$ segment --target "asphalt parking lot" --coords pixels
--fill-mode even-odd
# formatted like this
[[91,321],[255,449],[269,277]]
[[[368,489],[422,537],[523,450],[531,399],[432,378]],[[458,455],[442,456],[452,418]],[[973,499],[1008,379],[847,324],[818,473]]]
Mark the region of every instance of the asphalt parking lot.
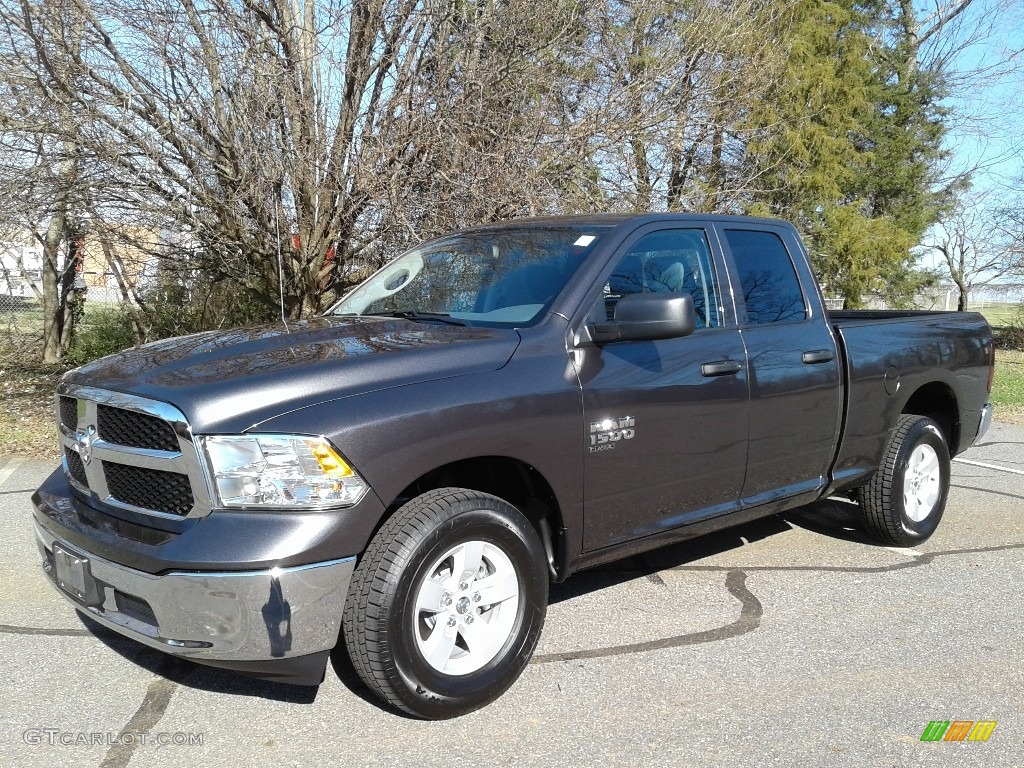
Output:
[[[857,527],[855,505],[832,500],[577,576],[552,589],[548,619],[537,655],[519,682],[493,706],[456,720],[429,724],[385,711],[343,669],[331,670],[319,690],[260,682],[171,659],[80,619],[40,572],[30,518],[30,493],[52,468],[47,462],[0,459],[0,656],[2,663],[0,764],[19,766],[343,765],[366,766],[536,765],[541,766],[1024,766],[1024,427],[996,424],[983,442],[955,462],[950,503],[936,536],[912,551],[868,545]],[[987,742],[921,742],[924,728],[934,721],[996,721]]]

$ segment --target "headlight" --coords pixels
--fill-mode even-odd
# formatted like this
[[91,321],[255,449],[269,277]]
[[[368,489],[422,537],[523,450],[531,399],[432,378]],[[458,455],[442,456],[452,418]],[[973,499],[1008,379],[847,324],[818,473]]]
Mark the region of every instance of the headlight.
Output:
[[317,509],[351,506],[360,500],[368,488],[367,484],[324,438],[299,435],[256,434],[231,436],[208,436],[200,438],[220,506],[228,507],[248,507],[252,506]]

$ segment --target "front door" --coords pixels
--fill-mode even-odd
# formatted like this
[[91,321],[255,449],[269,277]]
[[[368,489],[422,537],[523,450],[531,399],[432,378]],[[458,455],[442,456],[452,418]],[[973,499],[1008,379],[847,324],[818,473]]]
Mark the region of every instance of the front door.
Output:
[[585,500],[584,551],[591,551],[732,511],[737,508],[744,479],[748,422],[748,381],[743,343],[722,297],[714,255],[704,228],[669,228],[655,224],[642,229],[627,242],[613,264],[589,316],[590,322],[610,318],[618,298],[629,293],[654,292],[687,293],[693,297],[697,316],[696,332],[686,337],[655,341],[623,341],[577,349],[576,359],[584,400]]

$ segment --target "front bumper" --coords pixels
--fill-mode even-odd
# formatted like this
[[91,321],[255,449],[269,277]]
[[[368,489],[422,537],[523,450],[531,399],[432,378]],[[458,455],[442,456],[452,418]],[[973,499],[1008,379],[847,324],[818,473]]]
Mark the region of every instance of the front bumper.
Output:
[[155,576],[106,560],[58,538],[36,521],[36,536],[45,572],[59,592],[81,612],[108,628],[156,649],[205,664],[235,669],[261,677],[312,686],[321,682],[329,653],[337,641],[349,583],[355,564],[353,557],[293,567],[237,572],[196,572],[174,571]]

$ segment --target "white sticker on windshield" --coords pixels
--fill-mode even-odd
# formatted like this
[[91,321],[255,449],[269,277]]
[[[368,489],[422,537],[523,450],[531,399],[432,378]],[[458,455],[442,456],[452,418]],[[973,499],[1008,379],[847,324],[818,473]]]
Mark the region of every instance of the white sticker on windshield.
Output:
[[588,235],[583,235],[576,240],[574,244],[576,246],[585,247],[590,245],[596,238],[596,236]]

